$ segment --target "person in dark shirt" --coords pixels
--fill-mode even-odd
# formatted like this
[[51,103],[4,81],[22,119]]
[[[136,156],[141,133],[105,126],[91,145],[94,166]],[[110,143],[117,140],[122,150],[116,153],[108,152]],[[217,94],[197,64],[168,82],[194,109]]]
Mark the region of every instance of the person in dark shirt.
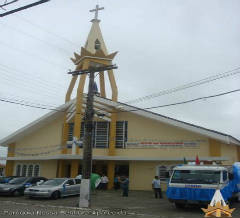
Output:
[[114,189],[117,190],[120,188],[120,184],[119,181],[120,177],[116,175],[114,179]]
[[125,176],[121,179],[123,180],[120,180],[122,191],[123,189],[122,196],[124,197],[128,197],[129,187],[129,180],[127,176]]

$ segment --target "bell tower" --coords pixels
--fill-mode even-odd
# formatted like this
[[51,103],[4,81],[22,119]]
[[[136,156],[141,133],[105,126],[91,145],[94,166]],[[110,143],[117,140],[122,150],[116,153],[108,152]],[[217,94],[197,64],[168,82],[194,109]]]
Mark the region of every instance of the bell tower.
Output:
[[[97,7],[89,12],[95,12],[95,16],[91,21],[92,25],[89,33],[84,47],[81,47],[80,53],[74,53],[74,57],[71,59],[75,65],[75,71],[86,70],[92,67],[99,67],[103,66],[112,65],[112,62],[117,52],[111,53],[109,54],[104,41],[99,24],[98,14],[99,10],[103,10],[104,8],[97,5],[95,6]],[[76,107],[76,111],[73,119],[74,121],[73,140],[80,140],[81,123],[83,118],[83,114],[84,92],[83,94],[86,81],[87,74],[83,74],[81,75],[72,75],[71,81],[68,88],[65,98],[65,103],[69,102],[71,99],[72,92],[76,84],[79,76],[79,81],[77,85]],[[105,72],[103,71],[98,73],[100,88],[100,96],[106,99],[105,81],[105,77],[108,76],[110,83],[112,93],[111,100],[117,102],[118,98],[118,91],[115,79],[113,70],[108,70]],[[110,129],[109,144],[109,148],[108,155],[115,155],[116,122],[117,118],[116,113],[111,113]],[[67,111],[64,118],[63,134],[62,141],[63,145],[66,145],[67,141],[69,128],[68,117]],[[108,174],[109,178],[113,178],[114,174],[114,163],[110,161],[108,165]],[[62,153],[65,154],[67,153],[67,148],[63,148]],[[79,153],[79,149],[77,149],[77,154]]]

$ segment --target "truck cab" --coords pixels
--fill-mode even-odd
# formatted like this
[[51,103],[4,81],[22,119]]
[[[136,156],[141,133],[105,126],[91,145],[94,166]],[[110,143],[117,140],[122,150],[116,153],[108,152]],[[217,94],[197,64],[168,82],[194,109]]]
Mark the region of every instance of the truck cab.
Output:
[[203,165],[185,165],[181,166],[178,166],[174,168],[168,185],[167,194],[169,201],[175,203],[177,208],[182,208],[189,204],[208,204],[211,200],[214,194],[216,189],[220,189],[224,194],[227,201],[231,197],[234,191],[232,186],[228,188],[233,178],[232,173],[232,167],[219,166],[209,165],[211,166]]

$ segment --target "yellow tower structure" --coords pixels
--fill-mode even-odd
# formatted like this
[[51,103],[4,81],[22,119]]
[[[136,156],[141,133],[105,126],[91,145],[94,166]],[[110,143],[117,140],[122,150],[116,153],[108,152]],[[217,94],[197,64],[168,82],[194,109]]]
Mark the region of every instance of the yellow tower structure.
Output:
[[[109,54],[105,45],[99,25],[100,21],[98,18],[98,11],[105,8],[100,8],[97,4],[96,9],[90,10],[90,12],[95,12],[95,17],[91,20],[92,24],[91,29],[84,47],[81,47],[80,54],[74,52],[74,58],[70,58],[76,66],[76,71],[85,70],[90,68],[88,67],[99,67],[103,66],[112,65],[112,61],[117,53],[116,52]],[[76,104],[76,111],[74,119],[74,127],[73,136],[74,140],[79,140],[80,138],[81,123],[83,116],[82,110],[83,104],[84,92],[84,88],[86,81],[87,74],[81,74],[80,77],[77,89]],[[109,144],[109,155],[115,155],[115,149],[116,127],[117,113],[111,113],[110,131]],[[117,102],[118,98],[118,91],[114,75],[113,70],[108,70],[107,73],[112,91],[112,101]],[[78,75],[73,75],[65,97],[65,103],[69,102],[71,99],[72,92],[78,79]],[[100,96],[106,98],[105,83],[105,72],[99,72]],[[109,188],[113,187],[113,183],[114,171],[115,167],[114,162],[109,161],[108,166]],[[68,136],[69,126],[67,119],[67,111],[64,118],[64,121],[62,143],[66,145]],[[64,146],[62,153],[65,154],[67,153],[67,148]],[[62,167],[60,162],[60,168],[64,168]],[[78,155],[78,149],[77,152]]]

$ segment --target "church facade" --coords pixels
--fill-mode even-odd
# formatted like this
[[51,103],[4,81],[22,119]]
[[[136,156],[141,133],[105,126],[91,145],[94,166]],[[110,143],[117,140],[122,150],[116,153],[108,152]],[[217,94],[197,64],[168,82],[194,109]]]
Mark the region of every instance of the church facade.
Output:
[[[118,90],[113,70],[99,72],[100,93],[95,95],[93,105],[95,113],[94,118],[92,136],[93,162],[93,172],[101,174],[107,174],[109,178],[109,188],[112,188],[114,176],[119,175],[128,175],[130,182],[130,190],[150,190],[153,177],[158,174],[162,181],[167,181],[173,167],[182,163],[184,158],[188,161],[194,161],[197,155],[202,163],[210,164],[214,162],[218,164],[231,164],[240,160],[240,141],[232,136],[171,118],[122,103],[118,101]],[[83,146],[83,139],[85,132],[84,116],[86,108],[87,95],[83,93],[87,74],[73,75],[66,94],[65,103],[42,117],[1,140],[0,145],[9,147],[5,175],[36,176],[40,175],[48,178],[63,177],[75,177],[82,172]],[[95,10],[95,17],[92,21],[92,26],[85,45],[81,50],[80,54],[74,53],[72,60],[76,67],[76,71],[88,69],[93,66],[104,66],[111,65],[116,53],[108,53],[100,28],[97,13],[99,9],[98,6]],[[111,99],[106,97],[105,80],[106,75],[109,79],[112,93]],[[71,98],[73,89],[78,79],[77,90],[77,97]]]

